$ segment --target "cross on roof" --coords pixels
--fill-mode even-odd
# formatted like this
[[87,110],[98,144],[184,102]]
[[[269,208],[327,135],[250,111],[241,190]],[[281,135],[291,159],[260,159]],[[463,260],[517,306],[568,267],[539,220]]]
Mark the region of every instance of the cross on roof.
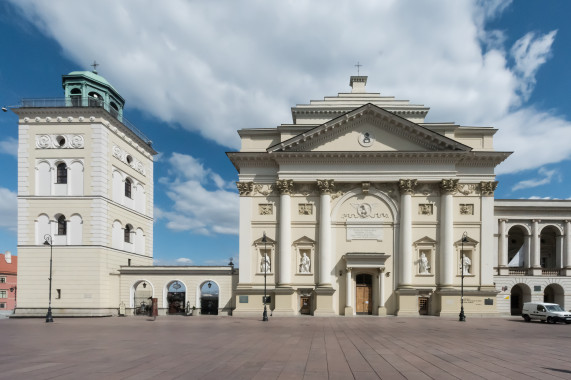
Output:
[[358,62],[355,66],[356,68],[357,66],[358,73],[358,77],[360,73],[360,67],[364,66],[362,65]]
[[93,73],[97,74],[96,67],[100,65],[94,60],[93,64],[89,66],[91,66],[95,69],[93,69]]

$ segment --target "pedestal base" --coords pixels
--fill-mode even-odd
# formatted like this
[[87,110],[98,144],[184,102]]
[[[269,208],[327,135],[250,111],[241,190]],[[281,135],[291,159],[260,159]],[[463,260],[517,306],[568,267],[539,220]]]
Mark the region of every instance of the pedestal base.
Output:
[[387,311],[385,307],[378,307],[378,310],[377,315],[380,316],[385,316],[387,315]]
[[354,312],[352,307],[345,307],[344,315],[347,316],[354,316]]
[[418,291],[413,288],[401,288],[396,291],[398,298],[398,310],[396,315],[401,316],[415,316],[419,315],[418,296]]
[[335,293],[335,289],[328,287],[319,287],[315,289],[316,308],[313,314],[315,316],[332,316],[336,314],[333,308],[333,294]]

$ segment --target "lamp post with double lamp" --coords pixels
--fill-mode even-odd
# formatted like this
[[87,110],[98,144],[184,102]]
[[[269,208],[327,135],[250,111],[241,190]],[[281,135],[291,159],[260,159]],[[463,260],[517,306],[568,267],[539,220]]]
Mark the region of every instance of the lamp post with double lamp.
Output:
[[263,317],[263,321],[268,321],[267,309],[266,302],[267,298],[266,294],[267,284],[267,274],[269,267],[268,269],[267,258],[267,240],[265,232],[264,231],[262,241],[264,244],[264,295],[263,302],[264,306]]
[[465,322],[466,318],[464,312],[464,308],[463,303],[464,299],[463,295],[464,281],[464,272],[465,274],[464,265],[464,252],[463,247],[465,242],[468,242],[467,236],[467,232],[464,232],[462,236],[461,243],[461,250],[460,254],[461,266],[461,308],[459,316],[459,321]]
[[51,246],[50,247],[50,263],[49,284],[49,303],[48,310],[46,316],[46,323],[53,322],[53,319],[51,305],[52,283],[52,269],[53,247],[53,241],[51,235],[47,234],[44,236],[45,242],[42,244]]

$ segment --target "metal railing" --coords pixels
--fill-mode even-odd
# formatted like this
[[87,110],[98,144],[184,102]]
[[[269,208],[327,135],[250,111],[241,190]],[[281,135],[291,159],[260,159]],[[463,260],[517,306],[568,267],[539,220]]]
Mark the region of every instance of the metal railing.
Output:
[[23,108],[40,108],[87,107],[93,107],[102,108],[105,110],[118,121],[120,122],[138,137],[144,141],[147,145],[152,146],[152,141],[147,137],[121,114],[120,114],[118,109],[114,108],[112,104],[104,102],[100,99],[89,97],[72,96],[68,98],[46,98],[40,99],[30,98],[22,99],[20,107]]

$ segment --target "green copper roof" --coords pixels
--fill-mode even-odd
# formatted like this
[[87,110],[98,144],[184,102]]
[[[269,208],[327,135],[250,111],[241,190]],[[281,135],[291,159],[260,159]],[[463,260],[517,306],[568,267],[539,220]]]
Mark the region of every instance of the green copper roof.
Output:
[[88,79],[108,87],[109,88],[118,95],[120,96],[117,90],[103,77],[90,71],[73,71],[66,75],[63,76],[65,77],[82,76]]

